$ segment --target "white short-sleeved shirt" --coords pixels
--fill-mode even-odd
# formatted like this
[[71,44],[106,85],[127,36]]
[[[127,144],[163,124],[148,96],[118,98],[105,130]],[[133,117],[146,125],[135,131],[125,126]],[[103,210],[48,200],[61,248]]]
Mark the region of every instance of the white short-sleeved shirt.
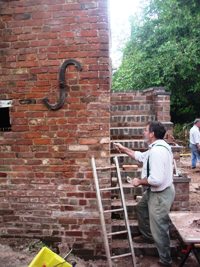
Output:
[[[149,183],[151,187],[151,191],[161,191],[165,189],[170,186],[173,182],[173,155],[171,149],[171,148],[164,140],[160,139],[158,140],[157,140],[149,146],[149,150],[145,152],[143,152],[135,151],[135,159],[141,162],[143,162],[143,166],[141,175],[141,179],[142,178],[148,177],[147,178]],[[149,176],[147,177],[147,165],[148,157],[149,159]]]
[[196,125],[192,125],[194,126],[190,129],[189,138],[190,143],[194,145],[199,144],[200,144],[200,133],[199,129]]

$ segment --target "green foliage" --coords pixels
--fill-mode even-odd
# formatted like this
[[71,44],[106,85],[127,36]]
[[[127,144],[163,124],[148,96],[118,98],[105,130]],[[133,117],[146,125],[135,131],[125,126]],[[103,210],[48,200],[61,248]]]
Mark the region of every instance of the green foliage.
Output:
[[182,144],[182,145],[187,146],[188,144],[188,137],[189,139],[188,133],[188,129],[185,128],[183,124],[175,124],[173,128],[173,135],[177,143],[178,141],[179,145],[181,140]]
[[143,11],[143,15],[140,21],[132,18],[131,31],[131,37],[124,50],[122,63],[118,70],[113,75],[113,90],[129,89],[136,90],[156,86],[165,86],[171,93],[171,114],[173,122],[188,122],[199,116],[200,88],[200,0],[150,0],[148,4]]

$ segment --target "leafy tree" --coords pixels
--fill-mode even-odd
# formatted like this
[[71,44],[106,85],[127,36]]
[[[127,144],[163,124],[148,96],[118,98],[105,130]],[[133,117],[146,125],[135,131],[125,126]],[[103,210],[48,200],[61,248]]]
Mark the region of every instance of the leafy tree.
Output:
[[147,6],[144,8],[141,20],[132,19],[131,30],[131,37],[124,50],[122,63],[118,70],[113,75],[113,90],[130,89],[134,90],[142,89],[154,86],[165,86],[171,93],[171,114],[173,122],[188,122],[199,116],[200,96],[200,0],[150,0]]

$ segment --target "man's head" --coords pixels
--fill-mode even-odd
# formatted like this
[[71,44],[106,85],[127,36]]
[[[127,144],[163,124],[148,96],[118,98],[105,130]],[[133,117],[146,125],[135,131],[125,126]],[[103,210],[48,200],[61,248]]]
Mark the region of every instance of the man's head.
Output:
[[200,118],[196,118],[194,122],[194,126],[195,125],[200,128]]
[[144,131],[144,133],[145,139],[151,143],[158,139],[164,139],[164,138],[166,131],[166,130],[164,126],[161,122],[157,121],[151,121],[153,122],[149,122],[146,127]]

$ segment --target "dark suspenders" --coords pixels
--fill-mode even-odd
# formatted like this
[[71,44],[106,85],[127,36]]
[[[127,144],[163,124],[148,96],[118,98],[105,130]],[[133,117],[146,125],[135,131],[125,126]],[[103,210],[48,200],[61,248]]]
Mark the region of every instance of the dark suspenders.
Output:
[[149,177],[150,171],[149,161],[149,157],[148,155],[147,164],[147,179]]
[[[150,169],[149,158],[151,156],[148,156],[147,163],[147,179],[150,173]],[[166,146],[159,144],[154,146],[160,146],[165,147],[170,153],[170,151]]]

